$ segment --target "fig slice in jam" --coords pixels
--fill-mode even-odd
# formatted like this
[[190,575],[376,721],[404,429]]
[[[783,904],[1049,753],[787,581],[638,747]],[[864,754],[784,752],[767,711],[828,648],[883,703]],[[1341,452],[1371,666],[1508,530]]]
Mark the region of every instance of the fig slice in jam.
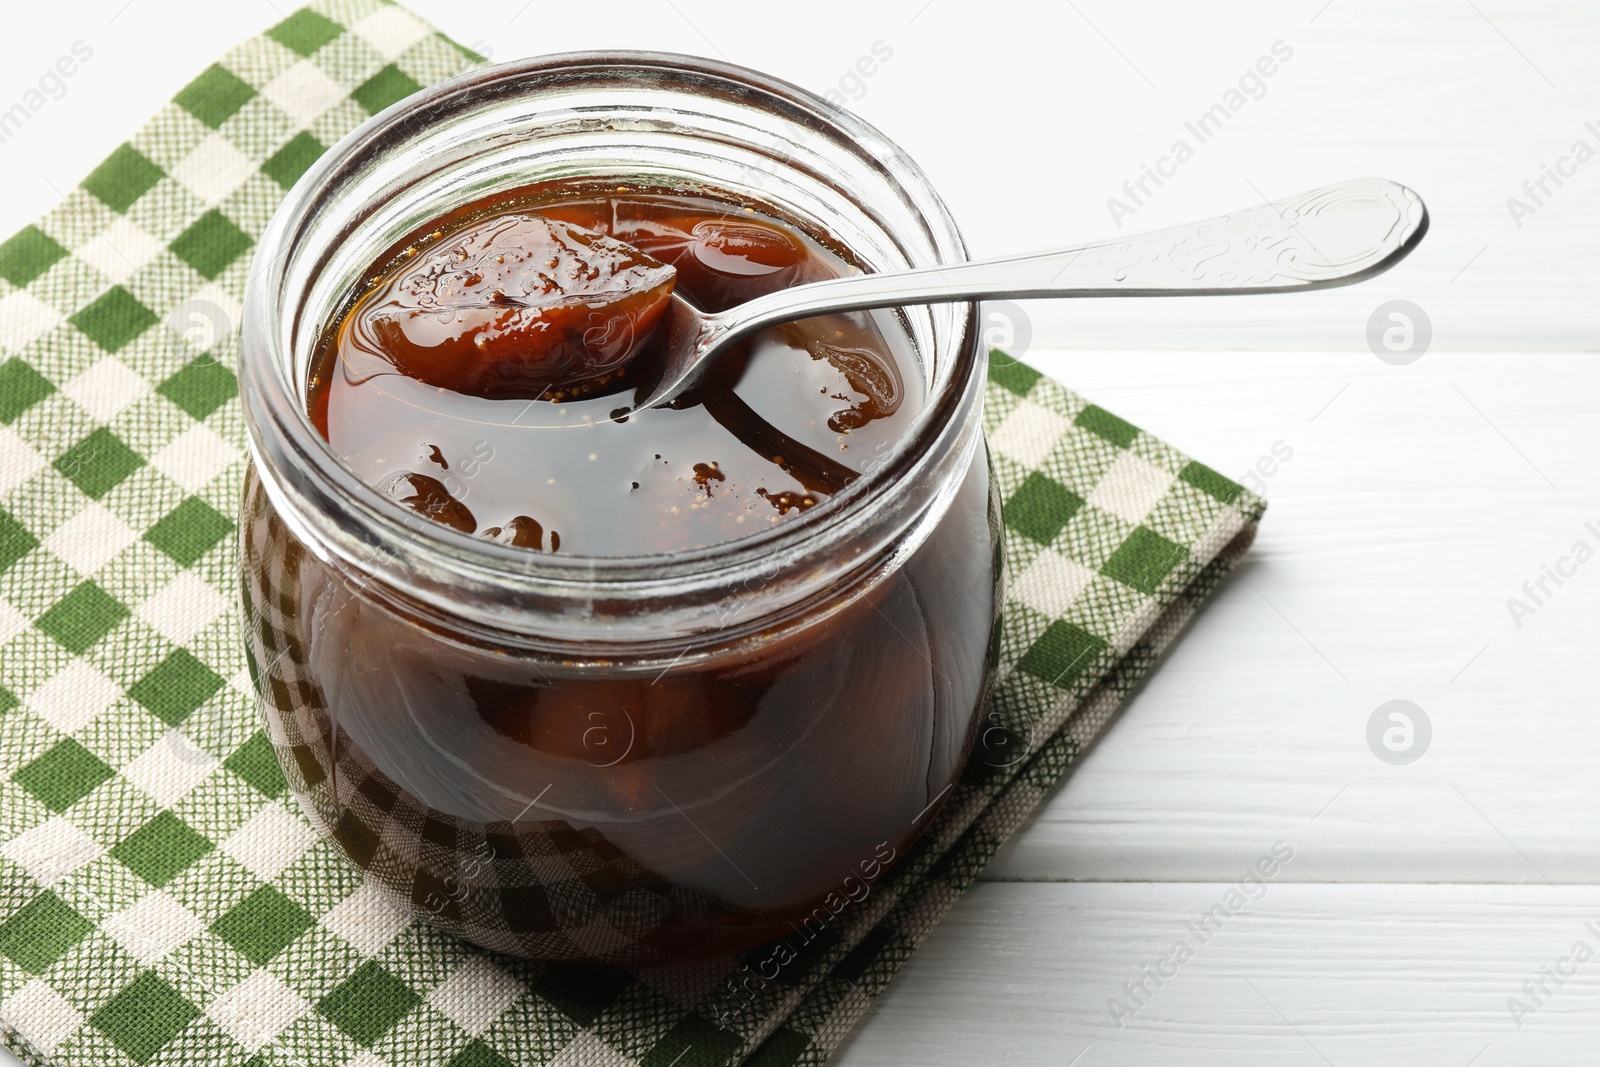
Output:
[[555,398],[570,387],[620,371],[659,325],[675,284],[676,269],[621,241],[568,222],[520,212],[481,220],[437,241],[402,266],[351,312],[345,323],[351,345],[383,359],[407,377],[462,394],[509,399]]
[[707,218],[689,215],[642,220],[618,220],[612,231],[646,253],[675,266],[686,290],[693,291],[706,310],[723,310],[747,300],[814,279],[803,276],[809,252],[796,237],[769,223],[747,218]]

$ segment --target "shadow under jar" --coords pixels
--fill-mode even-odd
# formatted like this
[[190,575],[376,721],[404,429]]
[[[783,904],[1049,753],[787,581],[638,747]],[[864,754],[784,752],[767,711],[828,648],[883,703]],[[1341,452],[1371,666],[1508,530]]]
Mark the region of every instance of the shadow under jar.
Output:
[[894,433],[835,459],[850,476],[783,520],[717,543],[673,543],[653,555],[532,550],[449,527],[404,508],[333,450],[308,413],[329,330],[371,282],[372,265],[454,211],[541,183],[607,183],[750,208],[797,231],[848,269],[897,270],[966,258],[955,224],[914,163],[873,129],[809,93],[746,69],[674,55],[625,53],[545,57],[472,72],[398,103],[333,148],[292,191],[265,233],[244,306],[242,377],[252,457],[241,519],[247,647],[270,737],[295,794],[319,830],[406,908],[446,930],[500,952],[593,965],[642,966],[743,951],[789,933],[898,857],[935,815],[970,754],[996,631],[1000,574],[998,507],[980,431],[985,364],[970,303],[862,313],[852,320],[885,340],[918,403]]

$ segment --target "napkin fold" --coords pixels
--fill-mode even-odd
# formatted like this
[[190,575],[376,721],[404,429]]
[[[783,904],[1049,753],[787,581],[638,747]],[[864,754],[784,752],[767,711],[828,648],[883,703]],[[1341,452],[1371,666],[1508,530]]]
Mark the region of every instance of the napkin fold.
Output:
[[378,0],[318,0],[212,64],[45,216],[0,244],[0,1039],[29,1064],[474,1067],[549,1063],[697,1067],[743,1062],[767,1067],[825,1062],[944,913],[1107,722],[1250,543],[1265,504],[1240,486],[1002,353],[993,354],[984,418],[1003,503],[1008,573],[999,661],[975,756],[928,833],[840,911],[746,957],[638,973],[587,971],[498,957],[407,918],[315,833],[288,793],[254,704],[238,614],[236,510],[247,454],[237,389],[236,323],[252,249],[282,195],[322,152],[369,116],[423,86],[483,62],[401,7]]

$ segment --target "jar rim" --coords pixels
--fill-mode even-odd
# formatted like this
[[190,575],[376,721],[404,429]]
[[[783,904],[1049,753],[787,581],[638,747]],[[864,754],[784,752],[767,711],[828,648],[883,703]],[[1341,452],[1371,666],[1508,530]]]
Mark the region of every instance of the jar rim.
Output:
[[421,547],[456,573],[483,581],[522,580],[569,589],[602,586],[610,589],[734,571],[804,548],[845,516],[860,513],[934,453],[947,450],[954,425],[980,392],[988,354],[976,343],[977,305],[948,304],[951,327],[941,343],[953,365],[908,427],[891,457],[802,519],[721,543],[651,555],[594,556],[535,553],[467,535],[417,516],[381,494],[342,463],[311,421],[296,383],[288,320],[299,320],[306,308],[286,306],[286,265],[300,253],[308,220],[365,159],[397,137],[403,139],[454,108],[468,108],[541,79],[636,81],[641,88],[658,88],[669,81],[725,97],[854,148],[855,163],[872,169],[920,225],[936,263],[965,260],[965,244],[947,207],[911,157],[871,125],[806,89],[748,68],[717,60],[651,51],[564,52],[476,68],[431,86],[368,119],[324,154],[280,204],[260,242],[244,304],[241,373],[252,456],[273,501],[282,511],[289,496],[342,508],[321,532],[360,543],[373,528]]

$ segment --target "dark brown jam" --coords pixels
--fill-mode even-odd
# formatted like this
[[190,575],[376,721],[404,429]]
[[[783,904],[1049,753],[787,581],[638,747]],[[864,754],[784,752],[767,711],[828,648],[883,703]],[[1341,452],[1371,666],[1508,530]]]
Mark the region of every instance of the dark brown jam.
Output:
[[716,544],[793,520],[855,480],[865,465],[900,437],[921,406],[920,380],[905,336],[867,313],[825,316],[766,331],[719,358],[698,387],[671,409],[634,409],[636,391],[659,365],[665,303],[673,291],[704,311],[718,311],[785,287],[848,274],[851,265],[808,235],[757,212],[701,197],[546,185],[459,211],[371,270],[372,285],[329,332],[313,371],[310,405],[315,423],[347,466],[391,498],[456,530],[531,549],[594,556],[646,555]]
[[[245,585],[251,657],[273,739],[292,787],[327,836],[377,883],[430,923],[499,951],[548,960],[637,967],[742,951],[782,938],[793,952],[846,930],[951,792],[971,749],[998,607],[998,515],[982,449],[951,483],[916,489],[945,510],[871,558],[814,549],[803,565],[827,581],[794,611],[765,616],[764,575],[752,574],[725,621],[676,654],[548,650],[539,633],[504,634],[479,623],[469,602],[453,614],[419,606],[388,585],[381,559],[359,568],[302,545],[253,476],[245,500]],[[724,543],[779,524],[825,521],[825,507],[903,436],[925,399],[915,348],[893,313],[829,316],[765,332],[726,356],[675,408],[636,411],[633,398],[650,371],[663,299],[674,292],[709,310],[853,269],[824,239],[735,203],[610,185],[538,187],[451,214],[384,256],[327,331],[311,373],[310,414],[338,457],[396,502],[466,535],[560,556],[640,556]]]

